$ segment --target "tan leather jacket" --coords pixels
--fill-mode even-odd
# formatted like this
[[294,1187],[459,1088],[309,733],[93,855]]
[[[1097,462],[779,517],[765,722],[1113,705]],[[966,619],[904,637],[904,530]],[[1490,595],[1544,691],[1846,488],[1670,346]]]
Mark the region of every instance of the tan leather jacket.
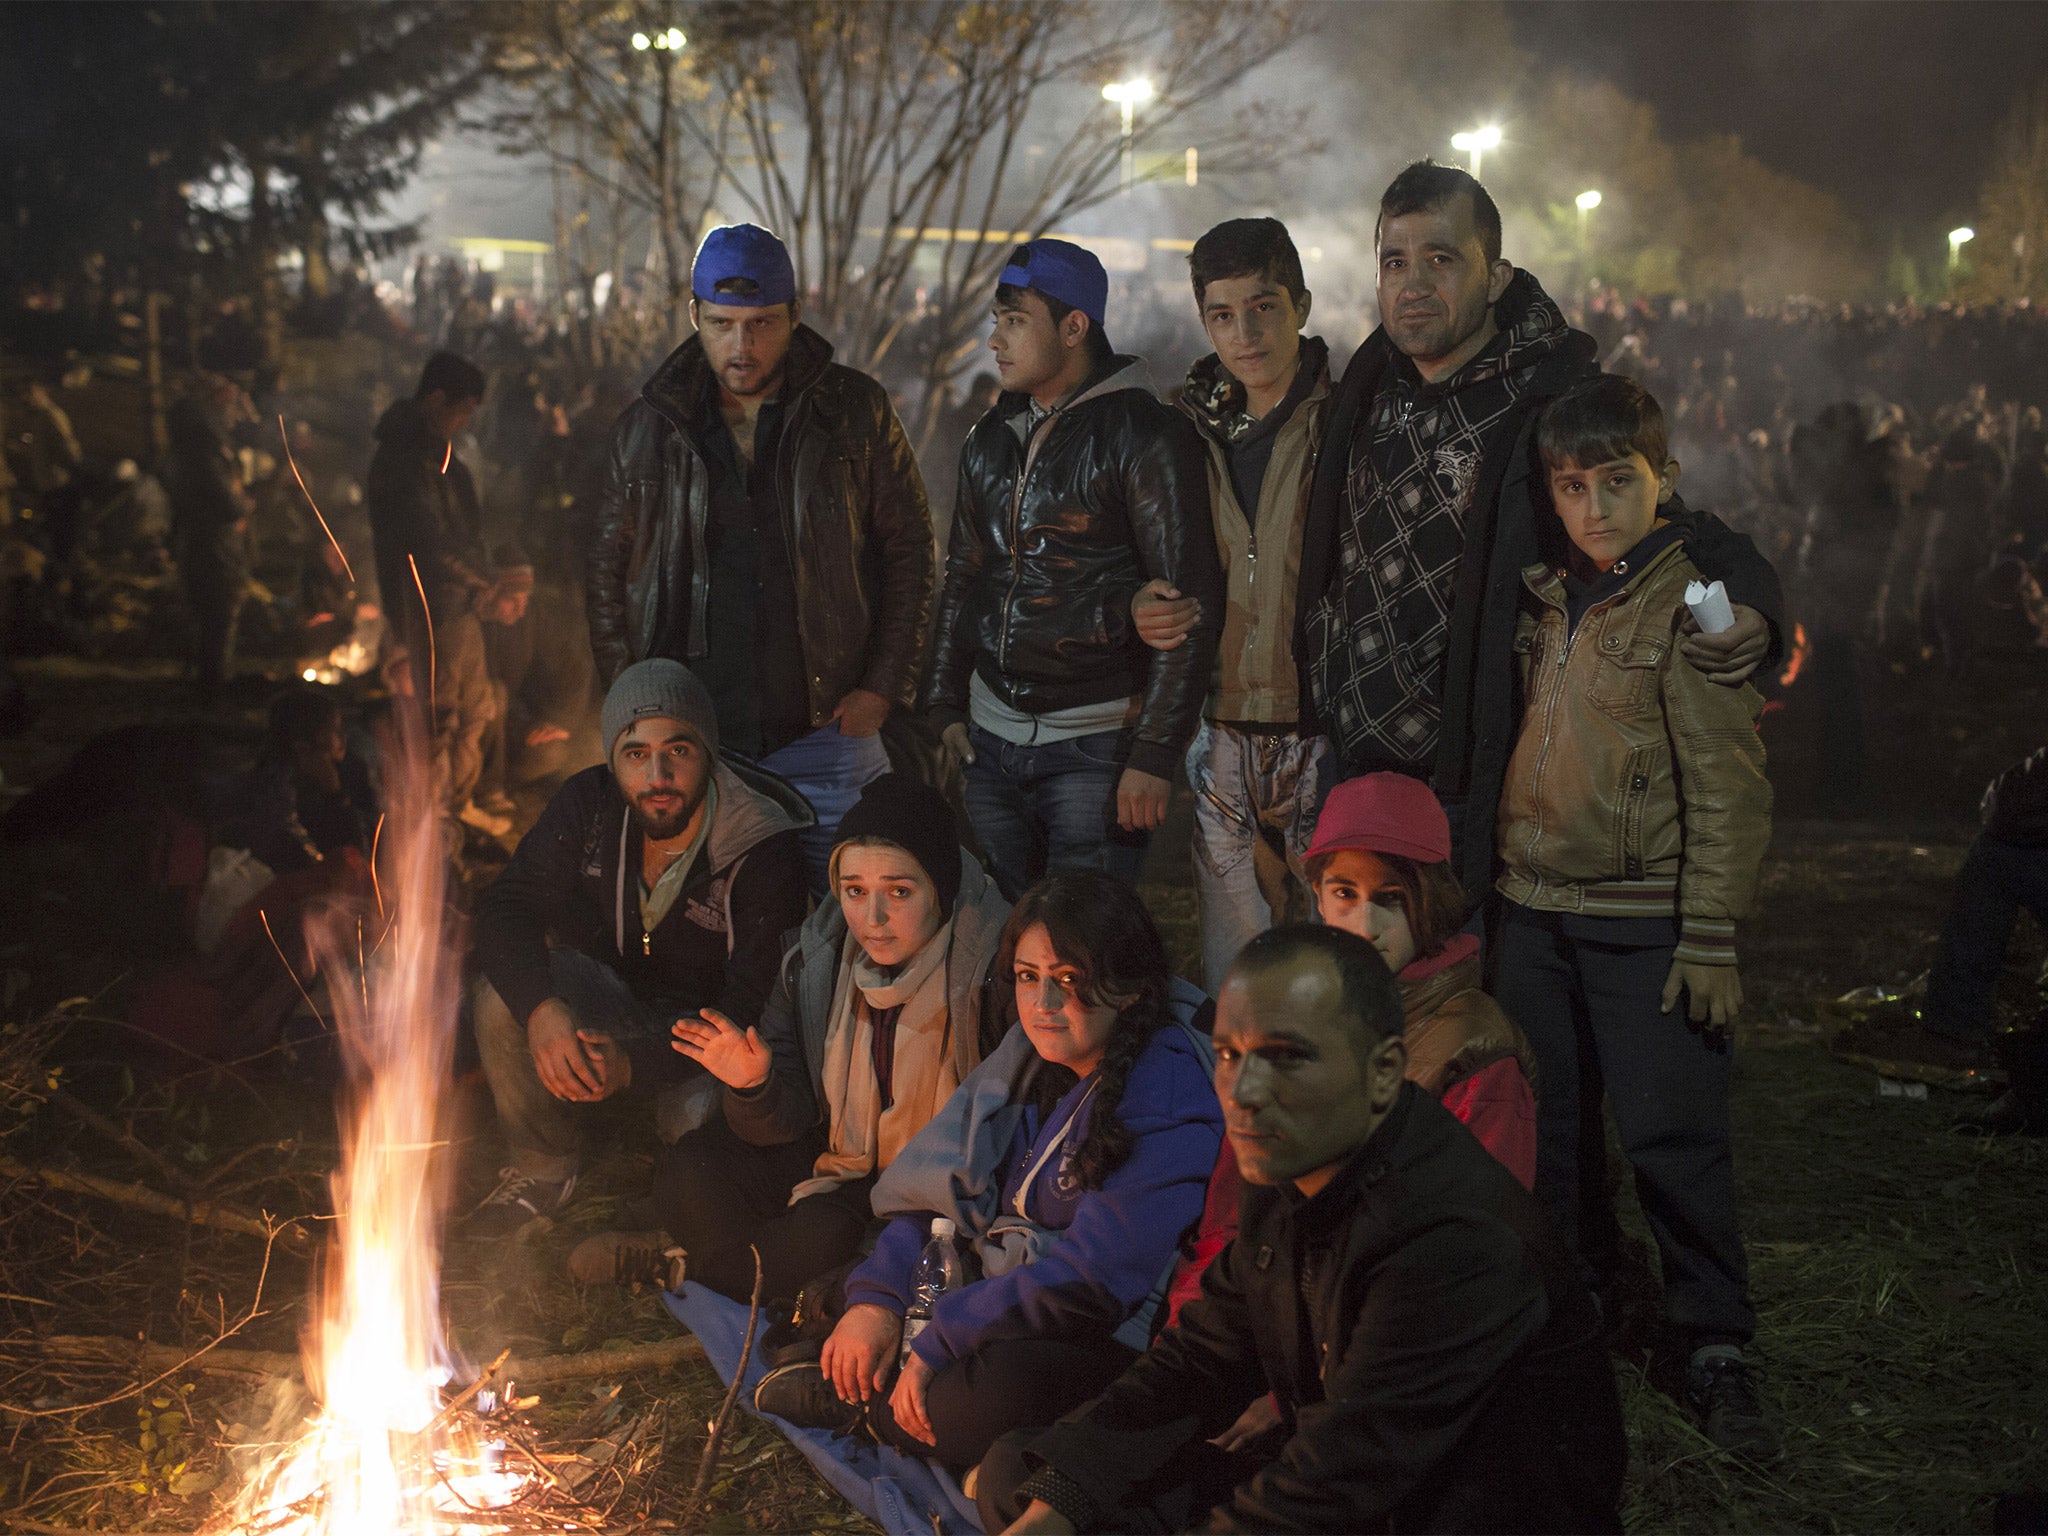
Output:
[[1539,564],[1525,568],[1522,579],[1535,600],[1519,620],[1515,641],[1525,711],[1499,808],[1502,895],[1526,907],[1599,916],[1681,916],[1680,958],[1703,964],[1733,964],[1733,921],[1749,913],[1770,831],[1771,792],[1756,724],[1762,704],[1754,689],[1713,684],[1677,652],[1686,585],[1700,574],[1675,541],[1658,551],[1615,593],[1589,608],[1569,638],[1563,574]]

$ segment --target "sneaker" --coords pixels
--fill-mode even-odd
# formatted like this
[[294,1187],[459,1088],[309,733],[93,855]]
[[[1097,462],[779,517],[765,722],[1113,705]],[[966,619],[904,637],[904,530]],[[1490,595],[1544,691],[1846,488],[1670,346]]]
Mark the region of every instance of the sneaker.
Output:
[[537,1220],[551,1221],[567,1203],[576,1185],[576,1176],[560,1181],[536,1179],[511,1166],[499,1169],[499,1183],[470,1214],[465,1223],[466,1236],[481,1238],[510,1236]]
[[852,1433],[863,1420],[863,1405],[842,1402],[817,1362],[784,1364],[766,1373],[757,1386],[753,1401],[757,1412],[784,1420],[795,1427],[827,1430],[838,1435]]
[[668,1292],[680,1291],[685,1281],[686,1254],[664,1231],[606,1231],[583,1240],[570,1254],[567,1267],[570,1278],[583,1285],[653,1286]]
[[1707,1438],[1720,1449],[1754,1462],[1769,1462],[1779,1454],[1778,1440],[1765,1415],[1750,1368],[1738,1346],[1718,1345],[1698,1349],[1691,1357],[1685,1376],[1685,1397]]
[[457,812],[457,818],[462,824],[492,837],[504,837],[513,830],[513,821],[508,817],[494,814],[480,807],[472,800],[464,804]]

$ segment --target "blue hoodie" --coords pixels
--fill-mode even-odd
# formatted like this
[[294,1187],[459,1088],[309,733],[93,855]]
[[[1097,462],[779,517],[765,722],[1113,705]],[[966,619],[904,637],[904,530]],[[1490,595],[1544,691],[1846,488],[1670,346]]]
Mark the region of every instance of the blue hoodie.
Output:
[[[1134,1141],[1132,1155],[1094,1191],[1077,1188],[1070,1163],[1087,1136],[1093,1075],[1071,1088],[1042,1120],[1037,1109],[1025,1110],[1001,1165],[1001,1210],[1011,1212],[1038,1153],[1070,1119],[1074,1129],[1024,1188],[1024,1215],[1057,1237],[1040,1257],[943,1296],[912,1348],[936,1370],[985,1343],[1005,1338],[1148,1334],[1150,1303],[1186,1232],[1198,1221],[1223,1134],[1221,1112],[1201,1049],[1186,1029],[1170,1024],[1158,1031],[1133,1066],[1118,1112]],[[870,1303],[902,1315],[912,1297],[916,1266],[936,1212],[900,1215],[885,1228],[873,1254],[847,1278],[847,1305]],[[1145,1337],[1125,1338],[1141,1348]]]

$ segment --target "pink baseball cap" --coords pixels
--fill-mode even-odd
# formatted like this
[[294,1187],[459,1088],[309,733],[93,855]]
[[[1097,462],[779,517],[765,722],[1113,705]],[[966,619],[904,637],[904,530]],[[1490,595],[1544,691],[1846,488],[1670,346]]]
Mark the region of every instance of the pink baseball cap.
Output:
[[1318,819],[1308,858],[1347,849],[1404,856],[1422,863],[1447,862],[1453,855],[1448,817],[1430,787],[1419,779],[1395,772],[1378,772],[1344,781],[1331,790]]

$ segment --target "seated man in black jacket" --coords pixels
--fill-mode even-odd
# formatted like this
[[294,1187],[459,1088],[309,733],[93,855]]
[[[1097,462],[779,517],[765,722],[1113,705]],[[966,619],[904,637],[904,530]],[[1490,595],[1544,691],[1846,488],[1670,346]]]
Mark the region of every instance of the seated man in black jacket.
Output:
[[[1214,1028],[1217,1082],[1228,1133],[1246,1182],[1238,1235],[1206,1272],[1201,1296],[1101,1397],[1048,1430],[1006,1436],[980,1465],[978,1492],[984,1524],[994,1530],[1615,1531],[1627,1443],[1598,1313],[1533,1197],[1441,1106],[1405,1082],[1400,994],[1370,944],[1339,929],[1293,925],[1263,934],[1243,950],[1223,987]],[[1230,1453],[1211,1445],[1250,1399],[1270,1391],[1279,1407],[1280,1426]]]
[[658,1090],[657,1130],[670,1142],[717,1111],[719,1082],[666,1047],[673,1022],[708,1006],[737,1019],[757,1018],[774,984],[783,934],[804,920],[808,901],[799,831],[813,822],[802,796],[769,773],[720,760],[717,718],[707,689],[680,662],[659,657],[628,666],[608,692],[601,717],[608,761],[566,780],[477,908],[476,939],[481,971],[474,1008],[479,1048],[511,1157],[498,1186],[471,1217],[472,1234],[504,1232],[559,1209],[574,1191],[580,1139],[578,1106],[598,1103],[635,1084]]

